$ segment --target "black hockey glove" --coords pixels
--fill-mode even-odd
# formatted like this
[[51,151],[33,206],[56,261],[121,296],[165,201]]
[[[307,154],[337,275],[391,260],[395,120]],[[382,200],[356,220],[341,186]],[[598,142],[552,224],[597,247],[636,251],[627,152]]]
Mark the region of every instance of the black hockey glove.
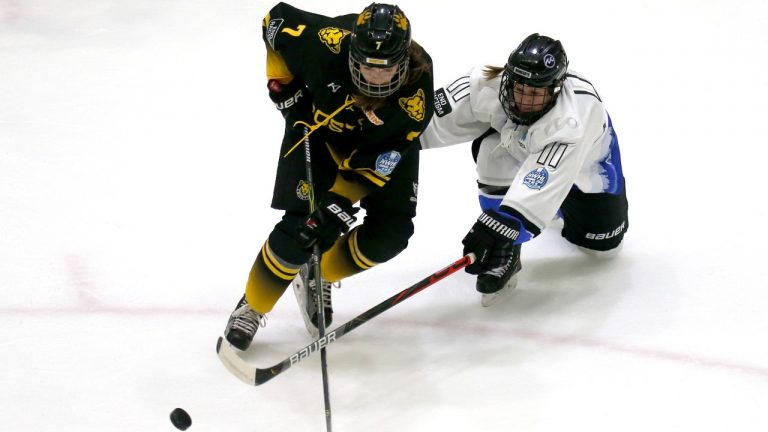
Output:
[[347,233],[356,220],[354,215],[359,209],[353,208],[350,200],[333,192],[329,192],[326,197],[320,204],[317,209],[304,220],[303,224],[298,227],[297,234],[297,240],[300,246],[305,249],[310,249],[317,243],[322,253],[330,248],[343,233]]
[[312,115],[312,98],[302,80],[295,78],[288,84],[282,84],[278,81],[273,79],[269,80],[267,85],[270,98],[291,127],[297,121],[307,121]]
[[475,254],[476,261],[464,269],[471,274],[481,274],[504,264],[508,259],[514,240],[518,238],[520,234],[519,221],[507,218],[492,210],[482,213],[462,241],[464,247],[463,251],[464,255],[471,252]]

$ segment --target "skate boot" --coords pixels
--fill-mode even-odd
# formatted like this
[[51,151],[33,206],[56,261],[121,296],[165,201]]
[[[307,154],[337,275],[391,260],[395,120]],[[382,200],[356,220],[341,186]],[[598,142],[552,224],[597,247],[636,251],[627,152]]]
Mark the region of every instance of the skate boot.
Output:
[[489,307],[497,302],[517,287],[517,274],[521,269],[520,255],[521,245],[513,245],[502,265],[478,276],[476,284],[476,290],[482,294],[481,301],[481,305],[485,307]]
[[[299,307],[307,329],[310,335],[315,338],[319,336],[318,323],[318,310],[316,298],[316,282],[313,276],[309,274],[314,272],[310,270],[309,264],[305,264],[300,267],[299,275],[294,279],[293,286]],[[332,321],[331,289],[334,285],[329,282],[323,282],[321,287],[322,299],[324,306],[325,327],[328,328]]]
[[244,295],[237,305],[230,317],[224,332],[226,340],[233,346],[242,351],[247,350],[253,339],[258,328],[266,325],[266,317],[250,308]]

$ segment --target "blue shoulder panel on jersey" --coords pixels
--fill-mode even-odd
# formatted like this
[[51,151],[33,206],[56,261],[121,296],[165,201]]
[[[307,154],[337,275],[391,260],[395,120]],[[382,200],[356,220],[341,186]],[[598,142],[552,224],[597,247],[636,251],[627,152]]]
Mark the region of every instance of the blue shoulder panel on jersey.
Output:
[[608,116],[608,125],[611,141],[608,154],[604,160],[600,161],[600,165],[604,171],[604,174],[608,180],[608,184],[605,189],[604,192],[612,194],[618,194],[624,189],[624,178],[622,169],[620,152],[619,148],[618,139],[613,129],[610,116]]

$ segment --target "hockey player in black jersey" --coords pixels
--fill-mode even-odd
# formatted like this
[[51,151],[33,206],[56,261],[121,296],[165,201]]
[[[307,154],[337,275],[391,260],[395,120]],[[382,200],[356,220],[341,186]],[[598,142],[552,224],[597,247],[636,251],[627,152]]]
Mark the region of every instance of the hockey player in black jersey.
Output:
[[536,236],[551,222],[562,219],[562,237],[591,255],[606,257],[616,254],[628,227],[628,205],[618,140],[610,118],[595,88],[587,79],[568,68],[568,60],[561,42],[540,34],[531,34],[510,54],[504,67],[491,66],[477,67],[435,92],[435,117],[421,138],[422,147],[426,149],[473,141],[472,151],[477,165],[479,197],[482,212],[463,240],[464,253],[474,252],[478,260],[465,271],[478,275],[476,285],[484,306],[489,306],[516,286],[516,273],[521,270],[520,254],[522,244]]
[[[225,330],[226,340],[241,350],[247,349],[264,319],[293,280],[308,330],[316,334],[318,321],[314,289],[322,290],[327,326],[331,321],[330,285],[344,278],[389,260],[405,249],[413,231],[418,177],[419,137],[431,119],[433,108],[432,62],[429,56],[411,37],[411,23],[397,6],[373,3],[361,13],[330,17],[304,11],[280,2],[263,19],[263,33],[267,54],[267,85],[270,97],[285,119],[285,128],[271,206],[285,212],[266,240],[251,269],[243,296],[229,320]],[[307,182],[303,141],[310,141],[314,190],[317,209],[309,215],[310,190]],[[316,244],[321,250],[322,286],[317,286],[306,265]],[[366,211],[364,221],[356,225],[357,204]]]

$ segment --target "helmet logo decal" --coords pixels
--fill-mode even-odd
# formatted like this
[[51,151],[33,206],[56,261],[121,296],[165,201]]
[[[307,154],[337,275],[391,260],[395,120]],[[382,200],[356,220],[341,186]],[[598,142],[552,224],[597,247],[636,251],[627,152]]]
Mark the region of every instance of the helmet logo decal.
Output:
[[399,99],[399,104],[408,114],[411,118],[417,121],[423,121],[425,114],[425,95],[423,90],[419,89],[414,96]]
[[531,78],[532,77],[532,73],[518,67],[514,67],[513,70],[514,73],[522,76],[527,78]]
[[390,62],[386,59],[382,59],[366,57],[365,60],[366,63],[371,65],[388,66]]
[[394,20],[394,24],[400,28],[404,31],[408,30],[408,22],[404,15],[398,14],[394,14],[393,18]]
[[366,10],[363,12],[358,16],[357,23],[358,26],[362,25],[368,21],[371,17],[371,12],[370,10]]
[[389,176],[394,170],[397,165],[401,159],[401,154],[398,152],[393,150],[393,151],[381,154],[377,157],[376,164],[376,173],[377,173],[383,176]]
[[544,65],[549,69],[551,69],[555,67],[556,63],[555,57],[551,54],[546,54],[543,59]]
[[318,33],[318,36],[320,40],[329,50],[335,54],[340,54],[341,42],[346,35],[350,34],[350,31],[333,27],[322,28]]

